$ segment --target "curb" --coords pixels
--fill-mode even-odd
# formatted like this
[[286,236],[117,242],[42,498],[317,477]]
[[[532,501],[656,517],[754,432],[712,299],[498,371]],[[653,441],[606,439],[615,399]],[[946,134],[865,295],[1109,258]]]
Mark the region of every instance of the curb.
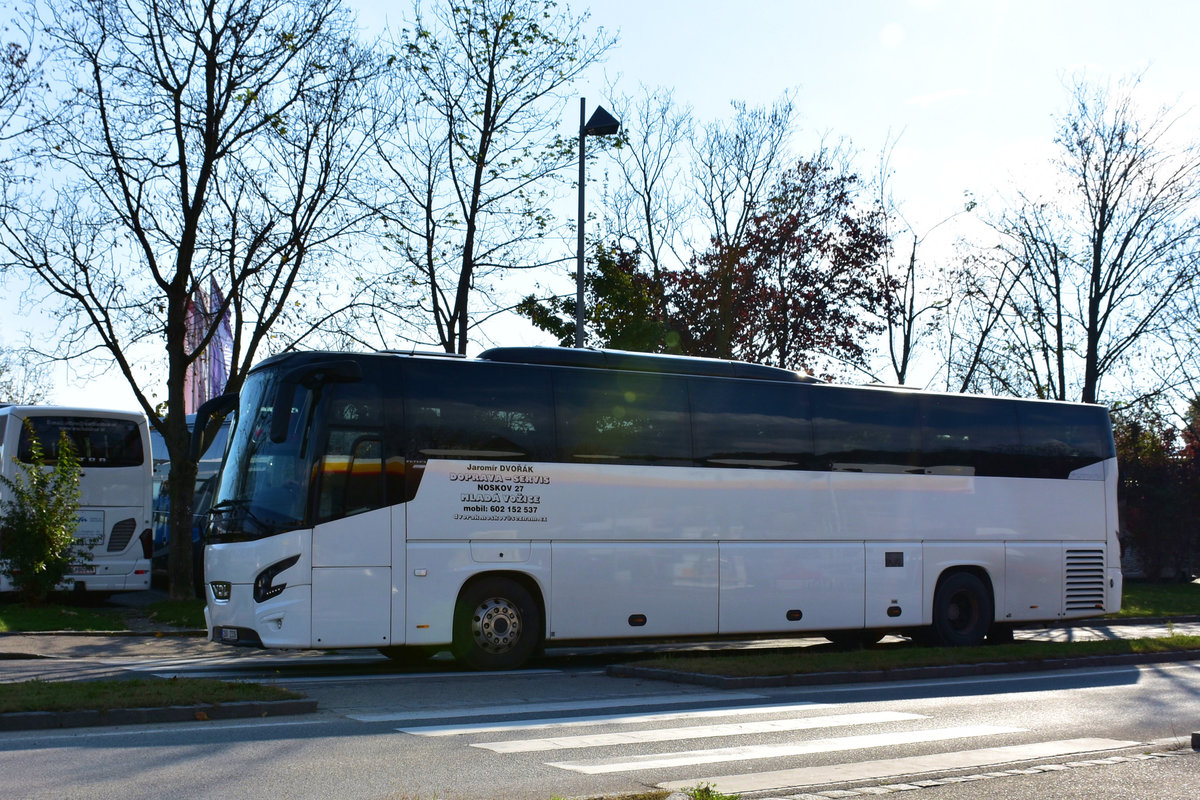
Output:
[[614,677],[651,679],[723,689],[786,687],[933,679],[1048,671],[1107,666],[1119,666],[1200,660],[1200,651],[1174,651],[1161,653],[1112,655],[1011,662],[988,662],[975,664],[900,668],[885,670],[869,670],[850,672],[831,672],[748,677],[730,677],[630,665],[609,665],[604,674]]
[[281,700],[277,701],[253,701],[166,707],[90,710],[24,712],[0,713],[0,732],[27,730],[44,730],[83,727],[235,719],[314,713],[318,709],[316,700]]
[[106,637],[129,638],[137,637],[148,638],[170,638],[205,637],[208,632],[204,629],[179,629],[145,631],[121,630],[106,631],[96,630],[31,631],[8,631],[0,632],[0,638],[22,636],[28,637],[49,636],[76,637]]

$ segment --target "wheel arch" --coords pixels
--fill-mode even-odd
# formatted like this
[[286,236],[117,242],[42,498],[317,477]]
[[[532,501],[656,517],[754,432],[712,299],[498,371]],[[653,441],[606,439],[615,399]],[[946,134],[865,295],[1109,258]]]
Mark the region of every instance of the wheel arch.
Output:
[[480,582],[494,578],[502,578],[510,580],[519,585],[528,592],[537,606],[541,619],[543,641],[547,636],[547,607],[544,593],[540,583],[533,575],[517,570],[485,570],[473,574],[462,583],[455,599],[455,605],[461,602],[463,595],[474,585]]
[[995,588],[988,570],[977,564],[966,563],[948,566],[941,571],[935,584],[930,607],[931,626],[919,632],[919,638],[929,644],[951,647],[982,644],[997,627],[997,613]]
[[923,579],[921,611],[921,625],[932,625],[932,610],[938,588],[948,577],[959,572],[967,572],[980,580],[988,591],[993,605],[993,621],[1002,618],[1006,601],[1005,571],[1006,567],[1006,550],[1004,542],[973,542],[961,541],[927,542],[923,544]]
[[973,575],[981,581],[990,594],[993,605],[993,622],[995,622],[998,612],[996,587],[989,571],[985,566],[975,563],[965,563],[945,566],[940,572],[931,592],[927,606],[932,604],[932,598],[936,596],[938,587],[950,576],[961,572],[965,572]]

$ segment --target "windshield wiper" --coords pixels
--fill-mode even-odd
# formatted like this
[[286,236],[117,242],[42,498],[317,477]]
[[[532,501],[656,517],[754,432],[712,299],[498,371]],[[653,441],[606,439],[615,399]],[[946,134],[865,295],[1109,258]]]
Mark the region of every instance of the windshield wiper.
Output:
[[247,507],[250,502],[248,498],[240,498],[236,499],[226,499],[212,505],[208,509],[208,513],[223,513],[238,508]]
[[228,498],[209,507],[208,514],[224,514],[235,511],[241,511],[244,515],[243,519],[251,521],[259,527],[261,532],[268,533],[273,533],[276,529],[266,523],[250,511],[251,498]]

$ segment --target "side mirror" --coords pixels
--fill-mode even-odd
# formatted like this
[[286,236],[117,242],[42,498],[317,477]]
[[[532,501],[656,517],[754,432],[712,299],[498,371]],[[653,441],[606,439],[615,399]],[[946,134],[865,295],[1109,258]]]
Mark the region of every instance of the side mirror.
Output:
[[240,397],[237,393],[221,395],[206,402],[197,409],[190,442],[189,457],[192,462],[198,462],[203,450],[203,435],[210,419],[215,415],[223,416],[236,408]]

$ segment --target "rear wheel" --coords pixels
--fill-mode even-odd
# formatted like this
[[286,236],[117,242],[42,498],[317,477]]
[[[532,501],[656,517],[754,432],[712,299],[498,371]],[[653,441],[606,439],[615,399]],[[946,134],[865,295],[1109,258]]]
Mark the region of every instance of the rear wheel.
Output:
[[456,607],[453,638],[453,651],[456,657],[473,668],[486,670],[513,669],[522,665],[533,653],[542,640],[542,618],[537,604],[527,590],[515,581],[502,577],[489,577],[468,585],[461,594]]
[[969,646],[981,644],[992,625],[994,607],[990,591],[979,577],[969,572],[956,572],[944,577],[939,583],[934,597],[933,612],[933,633],[937,643],[946,646]]

